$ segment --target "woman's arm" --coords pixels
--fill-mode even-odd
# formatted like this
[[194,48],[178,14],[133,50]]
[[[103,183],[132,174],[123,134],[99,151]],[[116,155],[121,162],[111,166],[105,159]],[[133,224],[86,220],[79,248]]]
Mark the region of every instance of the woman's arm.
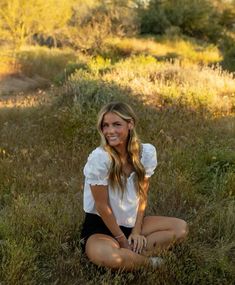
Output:
[[145,211],[147,204],[147,194],[149,186],[149,182],[148,178],[145,178],[144,187],[144,198],[143,195],[140,197],[138,210],[135,225],[132,231],[133,234],[141,234],[143,218],[144,218]]
[[139,201],[139,205],[137,213],[137,216],[134,228],[133,227],[132,232],[128,240],[133,244],[133,250],[138,253],[139,252],[140,253],[145,245],[147,241],[145,237],[141,235],[143,218],[144,218],[145,211],[147,204],[147,195],[149,187],[149,182],[148,178],[145,178],[144,187],[144,195],[141,196]]
[[95,202],[97,212],[99,213],[101,217],[105,224],[111,232],[116,239],[119,243],[120,247],[130,249],[130,247],[126,238],[122,231],[117,223],[111,208],[109,204],[108,195],[108,186],[100,185],[90,185],[91,189]]

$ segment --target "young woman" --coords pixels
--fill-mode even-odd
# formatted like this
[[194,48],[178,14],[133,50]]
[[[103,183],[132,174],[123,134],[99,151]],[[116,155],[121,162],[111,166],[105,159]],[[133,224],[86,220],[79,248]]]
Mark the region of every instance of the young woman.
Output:
[[187,236],[187,225],[185,221],[177,218],[157,216],[144,216],[147,203],[147,194],[149,186],[149,178],[152,175],[157,164],[156,151],[154,146],[150,144],[141,144],[136,133],[136,117],[131,107],[125,103],[119,102],[112,102],[102,108],[98,117],[98,128],[101,138],[101,146],[96,148],[89,156],[84,169],[85,180],[84,193],[84,209],[86,214],[81,236],[84,243],[83,248],[88,258],[94,263],[100,266],[116,269],[122,268],[128,270],[136,269],[144,265],[148,265],[159,266],[162,261],[159,257],[153,257],[163,250],[168,248],[174,243],[182,241]]

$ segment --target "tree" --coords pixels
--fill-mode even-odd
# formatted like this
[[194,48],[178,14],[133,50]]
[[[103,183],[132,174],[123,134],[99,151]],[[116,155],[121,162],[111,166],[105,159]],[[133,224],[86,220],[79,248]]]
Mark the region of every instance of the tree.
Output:
[[134,0],[88,0],[90,1],[77,0],[76,3],[73,7],[73,14],[67,28],[67,35],[65,41],[76,49],[82,50],[88,52],[99,52],[103,47],[104,42],[107,37],[111,35],[123,35],[130,34],[136,31],[136,16],[135,9],[136,5]]
[[15,48],[18,48],[27,42],[34,34],[39,33],[47,34],[53,36],[61,29],[64,27],[71,16],[73,0],[46,0],[48,1],[40,0],[1,0],[0,7],[0,37],[4,38],[8,41],[12,43]]
[[219,37],[221,35],[222,29],[219,23],[219,14],[216,8],[212,4],[212,0],[150,0],[147,6],[140,8],[141,28],[141,33],[148,33],[163,34],[171,27],[178,27],[182,33],[190,36],[195,37],[216,41]]

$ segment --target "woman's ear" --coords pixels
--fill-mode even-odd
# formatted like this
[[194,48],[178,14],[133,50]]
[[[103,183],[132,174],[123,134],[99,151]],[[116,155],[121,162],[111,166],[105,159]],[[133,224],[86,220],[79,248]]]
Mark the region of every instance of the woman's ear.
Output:
[[128,123],[129,130],[133,130],[134,126],[134,124],[133,120],[129,120],[131,121]]

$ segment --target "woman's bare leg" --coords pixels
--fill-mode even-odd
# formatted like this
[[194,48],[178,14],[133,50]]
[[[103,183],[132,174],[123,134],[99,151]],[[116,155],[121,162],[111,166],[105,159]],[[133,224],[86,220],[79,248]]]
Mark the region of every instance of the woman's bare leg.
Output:
[[103,266],[114,269],[119,269],[132,270],[137,269],[145,265],[149,265],[149,260],[147,257],[137,254],[132,251],[127,249],[121,248],[116,240],[111,237],[107,235],[101,234],[94,234],[87,240],[86,247],[86,253],[91,262],[95,263],[96,265]]
[[146,256],[157,254],[163,250],[168,248],[174,244],[180,242],[187,237],[188,229],[187,223],[183,220],[176,218],[171,217],[153,216],[148,216],[143,219],[142,233],[147,239],[147,245],[145,249],[142,254]]
[[168,248],[175,243],[183,240],[187,235],[188,231],[186,222],[180,219],[168,217],[153,216],[144,217],[142,229],[142,233],[147,239],[147,247],[141,254],[141,255],[127,249],[121,248],[116,240],[107,235],[101,234],[94,234],[87,240],[86,247],[86,253],[91,262],[95,263],[96,265],[103,266],[114,269],[134,270],[146,265],[151,265],[148,256],[157,254],[161,251]]

